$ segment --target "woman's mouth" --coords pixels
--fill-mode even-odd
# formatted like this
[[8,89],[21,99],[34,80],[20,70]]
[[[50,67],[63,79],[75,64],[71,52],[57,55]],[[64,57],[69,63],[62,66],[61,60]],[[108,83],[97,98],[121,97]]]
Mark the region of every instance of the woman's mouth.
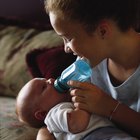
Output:
[[74,52],[73,51],[73,55],[77,56],[80,60],[81,59],[84,57],[80,55]]
[[78,54],[74,52],[73,55],[77,55]]

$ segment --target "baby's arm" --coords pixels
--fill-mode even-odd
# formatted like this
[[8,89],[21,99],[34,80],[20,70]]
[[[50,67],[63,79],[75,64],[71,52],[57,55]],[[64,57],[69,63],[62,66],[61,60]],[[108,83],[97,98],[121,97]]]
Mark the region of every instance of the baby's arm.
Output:
[[45,125],[46,123],[48,130],[51,132],[49,133],[54,133],[54,135],[57,134],[55,135],[62,133],[66,133],[70,132],[73,133],[77,133],[81,132],[86,129],[89,123],[90,118],[90,114],[84,111],[85,110],[81,110],[75,109],[75,108],[72,103],[68,103],[68,102],[66,103],[61,103],[52,108],[48,113],[45,119]]
[[71,133],[78,133],[84,131],[87,127],[89,123],[90,119],[90,113],[87,112],[83,110],[75,109],[76,110],[72,110],[72,111],[67,113],[67,116],[68,128]]

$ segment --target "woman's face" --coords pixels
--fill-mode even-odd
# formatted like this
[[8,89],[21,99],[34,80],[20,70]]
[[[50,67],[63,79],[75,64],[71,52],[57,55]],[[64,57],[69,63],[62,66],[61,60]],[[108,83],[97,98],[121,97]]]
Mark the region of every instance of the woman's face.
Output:
[[64,44],[65,52],[70,53],[68,52],[73,52],[73,54],[78,56],[87,58],[91,63],[93,66],[98,64],[98,63],[104,59],[105,55],[103,47],[104,45],[102,40],[101,37],[96,30],[93,33],[89,34],[82,25],[82,24],[73,21],[71,22],[62,18],[56,14],[55,14],[52,12],[49,13],[50,19],[50,21],[54,29],[59,36],[63,38]]

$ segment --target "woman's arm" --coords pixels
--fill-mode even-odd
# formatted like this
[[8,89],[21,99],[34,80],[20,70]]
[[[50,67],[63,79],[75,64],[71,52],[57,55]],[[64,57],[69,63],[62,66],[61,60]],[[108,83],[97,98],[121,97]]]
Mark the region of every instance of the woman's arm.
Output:
[[138,138],[140,138],[140,113],[137,112],[131,109],[127,106],[123,104],[120,104],[118,108],[115,113],[114,113],[112,117],[112,121],[122,129],[123,129],[129,133],[130,134]]
[[55,140],[54,136],[51,134],[50,133],[47,128],[48,127],[42,127],[38,132],[36,140]]
[[112,116],[111,119],[112,117],[111,121],[112,121],[122,129],[123,129],[129,133],[130,134],[138,138],[140,138],[140,113],[137,112],[133,110],[127,106],[123,104],[120,104],[117,108],[113,114],[112,113],[116,107],[118,103],[118,101],[114,99],[99,88],[96,86],[92,84],[86,82],[70,81],[69,84],[70,86],[75,87],[77,88],[72,90],[71,89],[72,101],[74,102],[74,106],[77,108],[85,110],[92,113],[93,112],[99,115],[109,118]]

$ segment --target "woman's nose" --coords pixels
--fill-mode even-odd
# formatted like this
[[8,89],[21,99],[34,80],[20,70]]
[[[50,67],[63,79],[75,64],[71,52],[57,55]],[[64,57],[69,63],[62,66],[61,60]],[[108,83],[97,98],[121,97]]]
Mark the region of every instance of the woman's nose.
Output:
[[70,47],[66,45],[64,47],[64,51],[67,53],[71,53],[72,51]]

